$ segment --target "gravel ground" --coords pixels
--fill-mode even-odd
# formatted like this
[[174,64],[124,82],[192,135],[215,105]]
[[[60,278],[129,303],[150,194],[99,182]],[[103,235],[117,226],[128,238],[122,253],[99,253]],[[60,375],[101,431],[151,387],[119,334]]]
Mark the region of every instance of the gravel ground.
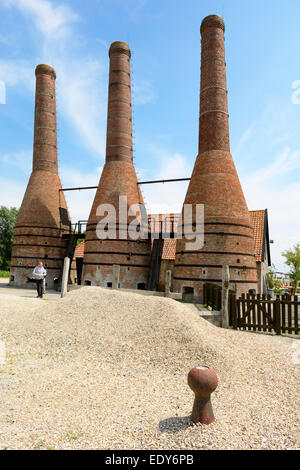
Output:
[[[299,367],[292,362],[293,341],[289,338],[260,335],[217,328],[202,319],[186,306],[169,299],[150,297],[92,287],[85,287],[71,293],[62,300],[44,301],[0,294],[0,339],[6,344],[6,363],[0,366],[0,449],[267,449],[294,449],[300,447],[299,416]],[[215,369],[219,378],[219,387],[212,396],[216,422],[209,426],[193,426],[189,419],[194,397],[186,382],[189,369],[199,365],[208,365]]]

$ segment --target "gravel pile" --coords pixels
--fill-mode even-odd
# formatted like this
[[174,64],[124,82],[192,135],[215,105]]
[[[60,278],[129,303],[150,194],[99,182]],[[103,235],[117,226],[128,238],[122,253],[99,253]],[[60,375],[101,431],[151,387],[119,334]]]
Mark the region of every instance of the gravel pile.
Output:
[[[0,366],[0,449],[209,449],[299,449],[299,366],[292,363],[293,339],[218,329],[199,317],[186,306],[169,299],[150,297],[92,287],[85,287],[69,294],[65,299],[51,302],[0,295],[0,340],[6,344],[7,359],[5,364]],[[217,422],[209,426],[193,426],[189,419],[194,397],[186,382],[189,369],[199,365],[208,365],[216,370],[219,380],[219,386],[212,399]]]

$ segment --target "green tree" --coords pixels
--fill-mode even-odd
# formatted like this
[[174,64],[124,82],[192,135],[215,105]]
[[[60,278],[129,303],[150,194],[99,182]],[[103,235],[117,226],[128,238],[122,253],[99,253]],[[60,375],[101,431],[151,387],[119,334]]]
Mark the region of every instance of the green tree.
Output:
[[8,208],[2,205],[0,208],[0,269],[6,270],[9,268],[12,250],[13,236],[14,228],[16,220],[18,213],[18,209],[14,208]]
[[293,248],[282,253],[282,256],[286,259],[285,263],[290,269],[289,275],[293,282],[293,283],[294,290],[295,294],[298,286],[298,282],[300,281],[300,242],[293,247]]
[[280,289],[282,286],[282,280],[276,278],[276,269],[274,264],[272,264],[272,265],[268,270],[268,281],[269,289]]

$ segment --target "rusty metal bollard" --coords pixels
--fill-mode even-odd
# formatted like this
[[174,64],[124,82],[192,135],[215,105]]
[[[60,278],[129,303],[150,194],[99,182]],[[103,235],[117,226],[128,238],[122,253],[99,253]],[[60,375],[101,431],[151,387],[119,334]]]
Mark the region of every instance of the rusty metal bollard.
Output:
[[188,375],[188,385],[195,394],[195,398],[192,412],[191,419],[195,424],[211,424],[215,419],[210,397],[217,387],[218,383],[218,379],[214,370],[205,366],[193,368]]

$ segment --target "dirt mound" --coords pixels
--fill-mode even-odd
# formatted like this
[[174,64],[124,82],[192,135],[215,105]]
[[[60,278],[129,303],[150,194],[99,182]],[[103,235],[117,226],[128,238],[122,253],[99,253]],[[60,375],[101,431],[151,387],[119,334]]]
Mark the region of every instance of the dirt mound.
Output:
[[[296,419],[298,404],[298,387],[297,366],[292,361],[292,339],[225,330],[212,326],[193,312],[186,306],[172,300],[92,287],[86,287],[72,292],[62,300],[49,302],[4,297],[0,297],[1,340],[5,342],[7,351],[7,363],[0,367],[0,409],[4,419],[0,425],[0,447],[27,448],[168,448],[172,449],[195,448],[296,448],[299,437]],[[188,418],[194,398],[186,384],[187,372],[196,365],[208,365],[216,370],[220,384],[213,398],[217,422],[210,427],[192,426]]]

